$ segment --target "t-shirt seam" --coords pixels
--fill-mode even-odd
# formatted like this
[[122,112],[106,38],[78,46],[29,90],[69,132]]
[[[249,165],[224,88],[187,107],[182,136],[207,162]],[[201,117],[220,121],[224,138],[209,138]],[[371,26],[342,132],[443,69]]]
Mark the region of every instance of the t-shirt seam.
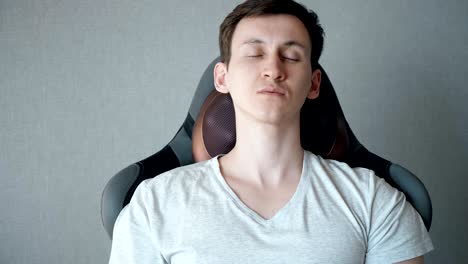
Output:
[[[432,241],[428,235],[425,239],[409,247],[404,247],[404,250],[393,251],[391,250],[384,251],[384,253],[381,253],[369,255],[366,253],[366,258],[369,256],[373,259],[383,259],[381,258],[391,259],[391,261],[402,261],[421,256],[433,250]],[[401,256],[397,258],[396,256]],[[395,257],[395,259],[390,258]]]

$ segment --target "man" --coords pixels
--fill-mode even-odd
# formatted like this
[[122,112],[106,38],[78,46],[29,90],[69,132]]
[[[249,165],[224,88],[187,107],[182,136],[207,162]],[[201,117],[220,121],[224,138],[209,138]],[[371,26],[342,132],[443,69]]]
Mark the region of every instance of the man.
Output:
[[344,163],[323,159],[303,149],[300,143],[299,112],[306,98],[313,99],[319,97],[320,71],[316,68],[323,44],[323,33],[315,13],[290,0],[249,0],[234,9],[226,18],[220,29],[221,62],[214,67],[215,89],[232,96],[236,117],[236,144],[232,151],[207,161],[178,168],[141,183],[128,206],[123,209],[115,225],[110,263],[360,263],[423,263],[423,255],[432,249],[432,243],[418,214],[405,200],[404,195],[388,185],[371,171],[362,168],[352,169]]

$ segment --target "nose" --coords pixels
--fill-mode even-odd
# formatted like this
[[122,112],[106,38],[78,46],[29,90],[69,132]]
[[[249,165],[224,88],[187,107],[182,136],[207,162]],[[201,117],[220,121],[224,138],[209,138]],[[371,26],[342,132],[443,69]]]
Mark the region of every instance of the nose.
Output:
[[286,76],[283,62],[281,58],[277,56],[270,56],[269,58],[264,61],[264,63],[262,75],[264,78],[267,78],[275,81],[279,81],[284,80]]

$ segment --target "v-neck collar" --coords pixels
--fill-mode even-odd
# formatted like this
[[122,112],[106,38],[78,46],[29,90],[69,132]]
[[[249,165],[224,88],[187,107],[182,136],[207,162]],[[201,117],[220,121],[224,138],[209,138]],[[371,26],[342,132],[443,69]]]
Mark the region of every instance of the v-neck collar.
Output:
[[289,211],[295,205],[299,202],[298,200],[303,196],[305,181],[307,166],[308,152],[304,150],[301,175],[298,184],[294,193],[288,202],[274,215],[270,218],[266,219],[260,215],[255,211],[246,205],[237,195],[228,184],[224,178],[221,173],[220,166],[218,158],[224,156],[224,154],[221,154],[211,159],[211,166],[214,171],[217,178],[218,179],[230,198],[235,202],[242,212],[258,223],[267,226],[272,224],[279,219]]

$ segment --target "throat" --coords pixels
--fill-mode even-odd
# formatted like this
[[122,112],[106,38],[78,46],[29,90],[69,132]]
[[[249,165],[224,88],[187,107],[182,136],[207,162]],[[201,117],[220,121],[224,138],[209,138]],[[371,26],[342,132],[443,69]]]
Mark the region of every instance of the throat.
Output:
[[263,187],[243,181],[238,178],[224,177],[227,184],[235,194],[240,201],[247,207],[266,220],[271,219],[291,201],[298,189],[301,176],[299,176],[292,178],[290,177],[288,181],[284,181],[273,187]]

